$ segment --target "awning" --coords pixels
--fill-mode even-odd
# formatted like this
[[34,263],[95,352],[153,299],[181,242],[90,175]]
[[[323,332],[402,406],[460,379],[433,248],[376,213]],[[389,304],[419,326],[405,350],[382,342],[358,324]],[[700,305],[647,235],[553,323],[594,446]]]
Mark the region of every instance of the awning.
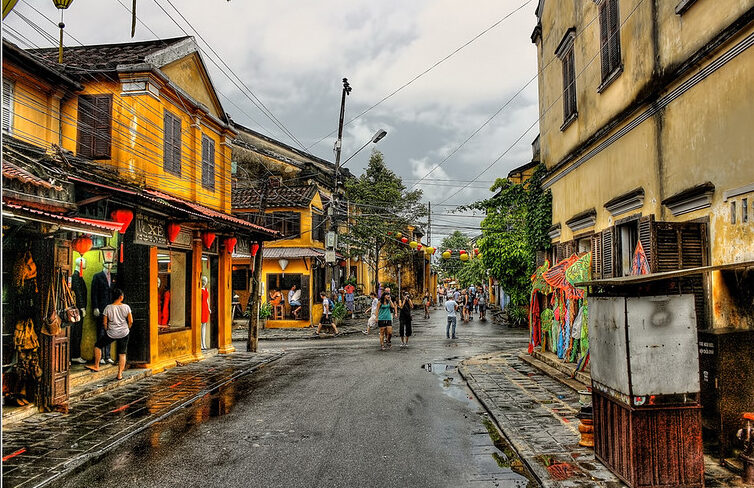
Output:
[[705,273],[716,271],[742,269],[750,268],[754,267],[754,261],[745,261],[741,262],[699,267],[643,275],[627,276],[586,281],[575,284],[580,287],[589,286],[626,286],[652,282],[661,280],[677,278]]
[[112,237],[113,232],[121,228],[121,224],[115,222],[103,221],[73,217],[69,217],[23,206],[7,202],[3,202],[2,207],[2,213],[4,218],[17,219],[45,223],[59,226],[63,230],[85,233],[105,237]]
[[265,246],[263,250],[263,259],[300,258],[324,257],[324,250],[315,248],[303,247],[269,247]]

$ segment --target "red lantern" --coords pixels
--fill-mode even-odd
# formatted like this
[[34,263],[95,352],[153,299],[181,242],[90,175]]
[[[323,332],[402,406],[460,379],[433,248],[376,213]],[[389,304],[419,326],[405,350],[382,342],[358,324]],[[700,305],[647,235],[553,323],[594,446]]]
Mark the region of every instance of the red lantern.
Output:
[[389,236],[390,236],[394,233],[392,231],[388,231],[387,234]]
[[260,247],[261,246],[257,243],[255,243],[251,245],[251,256],[254,257],[255,257]]
[[346,267],[347,263],[345,260],[341,260],[340,259],[339,264],[341,267]]
[[225,248],[229,254],[232,254],[234,250],[237,240],[235,237],[229,237],[225,239]]
[[216,237],[216,235],[214,232],[206,231],[202,233],[202,239],[204,247],[208,249],[211,248],[212,245]]
[[403,237],[400,239],[402,243],[406,244],[408,242],[408,238],[404,237]]
[[181,229],[181,225],[174,222],[169,222],[167,225],[167,234],[168,240],[171,244],[175,241],[179,234]]
[[82,236],[74,239],[71,244],[73,249],[79,253],[82,256],[91,249],[93,244],[91,238],[87,236]]
[[475,255],[479,255],[479,251],[480,252],[478,248],[474,248],[474,250],[473,250]]
[[419,251],[424,247],[420,244],[421,243],[417,244],[417,250],[419,250]]
[[459,254],[464,255],[462,254],[467,254],[467,251],[463,250],[461,250],[460,249]]
[[118,209],[111,212],[111,217],[114,221],[122,224],[120,232],[121,234],[125,232],[130,225],[133,219],[133,211],[126,209]]

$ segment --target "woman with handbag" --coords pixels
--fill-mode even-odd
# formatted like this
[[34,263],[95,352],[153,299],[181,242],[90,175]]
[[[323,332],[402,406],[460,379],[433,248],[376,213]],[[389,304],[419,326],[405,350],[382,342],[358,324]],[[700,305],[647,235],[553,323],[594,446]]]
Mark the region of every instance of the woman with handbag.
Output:
[[117,379],[121,381],[123,372],[125,368],[127,349],[130,329],[133,323],[132,311],[128,305],[123,303],[124,296],[122,291],[118,289],[114,289],[112,293],[114,300],[111,304],[106,306],[103,312],[103,324],[106,334],[97,340],[94,347],[94,365],[85,367],[95,372],[99,371],[99,362],[101,358],[103,348],[109,347],[112,342],[116,342],[117,346],[118,362],[118,368]]

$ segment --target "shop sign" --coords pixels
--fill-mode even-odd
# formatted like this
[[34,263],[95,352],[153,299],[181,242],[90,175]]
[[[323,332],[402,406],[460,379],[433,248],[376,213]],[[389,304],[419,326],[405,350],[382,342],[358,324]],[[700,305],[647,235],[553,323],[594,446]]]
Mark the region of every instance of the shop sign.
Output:
[[250,245],[250,241],[247,239],[238,239],[234,251],[234,255],[245,256],[251,256]]
[[148,215],[137,213],[135,218],[134,237],[134,243],[151,246],[169,247],[190,250],[192,247],[193,233],[191,229],[182,229],[174,242],[169,245],[167,238],[165,226],[165,220]]

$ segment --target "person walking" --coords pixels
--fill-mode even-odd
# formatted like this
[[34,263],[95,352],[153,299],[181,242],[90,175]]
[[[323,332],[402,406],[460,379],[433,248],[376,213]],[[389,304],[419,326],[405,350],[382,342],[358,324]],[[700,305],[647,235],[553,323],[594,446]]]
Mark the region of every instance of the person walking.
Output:
[[133,319],[132,312],[129,305],[123,303],[124,295],[120,289],[115,288],[112,291],[113,302],[105,307],[102,313],[103,319],[103,326],[106,333],[97,340],[94,346],[94,365],[85,367],[95,372],[98,372],[103,349],[109,348],[112,342],[116,342],[117,346],[118,362],[117,380],[123,380],[122,374],[125,368],[128,343],[130,329],[133,323]]
[[[450,297],[450,299],[446,301],[444,306],[447,313],[446,338],[449,339],[456,339],[456,326],[457,320],[456,313],[458,309],[458,305],[454,299]],[[452,331],[452,337],[451,335],[451,329]]]
[[350,314],[351,318],[354,318],[355,306],[355,293],[356,287],[350,283],[344,287],[345,293],[345,302],[347,313]]
[[430,318],[429,307],[431,303],[431,299],[428,290],[424,295],[422,302],[424,309],[424,316],[425,320]]
[[479,294],[478,299],[478,303],[479,317],[481,321],[486,321],[486,309],[488,298],[488,292],[483,290]]
[[466,289],[463,289],[460,296],[460,300],[456,303],[460,309],[461,313],[461,318],[463,323],[468,323],[468,293]]
[[407,347],[408,345],[409,339],[412,334],[412,317],[411,313],[412,307],[412,303],[408,292],[404,292],[402,298],[399,302],[399,310],[400,308],[399,317],[399,330],[401,341],[401,347]]
[[385,350],[391,347],[392,325],[393,314],[396,308],[395,304],[392,300],[389,292],[385,289],[379,303],[378,316],[378,325],[380,329],[380,336],[379,334],[381,350]]
[[371,328],[376,328],[378,323],[377,316],[379,304],[379,301],[375,292],[371,292],[370,295],[371,299],[372,299],[370,307],[366,309],[365,313],[369,313],[366,330],[362,331],[363,334],[368,335]]
[[331,315],[333,306],[331,301],[327,297],[325,292],[321,292],[320,296],[322,300],[323,312],[322,316],[318,325],[317,332],[316,330],[315,335],[319,335],[324,324],[325,325],[331,325],[334,331],[335,335],[339,335],[336,325],[332,322]]

